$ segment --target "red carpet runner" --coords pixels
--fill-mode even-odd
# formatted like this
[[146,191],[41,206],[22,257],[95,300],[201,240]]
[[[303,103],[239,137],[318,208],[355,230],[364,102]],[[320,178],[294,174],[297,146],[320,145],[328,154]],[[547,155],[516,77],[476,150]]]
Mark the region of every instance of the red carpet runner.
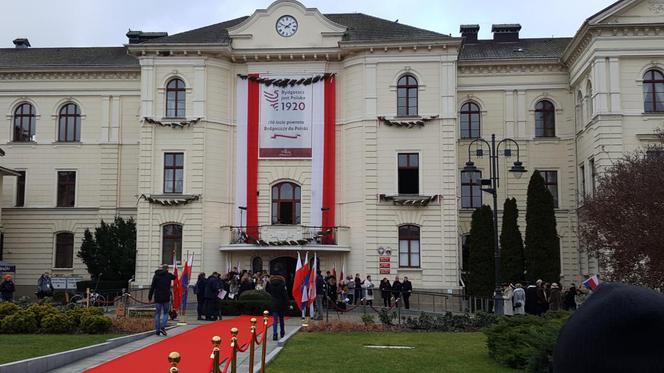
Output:
[[[196,373],[207,373],[210,366],[210,356],[212,349],[211,338],[216,335],[222,338],[220,357],[220,361],[231,357],[230,338],[230,328],[235,327],[239,329],[238,340],[240,347],[250,342],[250,320],[252,316],[240,316],[232,319],[213,322],[200,326],[180,334],[170,337],[110,361],[85,372],[100,373],[122,372],[161,373],[168,372],[169,365],[167,357],[170,352],[177,351],[181,356],[181,361],[178,367],[181,372]],[[257,333],[263,332],[262,316],[255,316],[257,320]],[[272,318],[270,316],[268,327],[268,337],[271,337]],[[277,343],[268,338],[269,343]]]

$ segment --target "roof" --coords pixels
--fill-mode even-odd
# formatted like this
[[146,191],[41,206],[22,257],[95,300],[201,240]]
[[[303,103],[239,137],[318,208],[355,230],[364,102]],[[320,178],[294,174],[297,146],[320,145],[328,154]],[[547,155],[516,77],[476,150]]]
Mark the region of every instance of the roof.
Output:
[[[450,36],[379,18],[360,13],[338,13],[323,15],[331,21],[347,27],[342,41],[388,41],[411,40],[429,40],[445,38],[451,38]],[[215,43],[226,44],[230,43],[228,28],[239,24],[249,17],[241,17],[235,19],[192,30],[164,37],[146,41],[140,44],[149,44],[190,43],[194,44],[205,43]]]
[[85,48],[6,48],[0,49],[0,68],[23,68],[46,67],[64,67],[68,66],[87,67],[138,67],[138,60],[132,56],[128,55],[126,47],[89,47]]
[[463,45],[459,58],[460,61],[479,60],[512,59],[561,58],[566,47],[571,42],[572,38],[527,38],[512,42],[497,42],[493,40],[482,40],[472,43],[467,43]]

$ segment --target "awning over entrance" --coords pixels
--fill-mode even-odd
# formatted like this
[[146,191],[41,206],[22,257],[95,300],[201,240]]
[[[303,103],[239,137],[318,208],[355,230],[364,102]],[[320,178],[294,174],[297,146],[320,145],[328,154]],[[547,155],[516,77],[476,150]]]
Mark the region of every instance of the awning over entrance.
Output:
[[236,244],[232,245],[226,245],[218,247],[220,252],[244,252],[267,251],[291,251],[296,252],[300,251],[319,252],[350,252],[350,246],[327,245],[285,246],[259,246],[252,244]]

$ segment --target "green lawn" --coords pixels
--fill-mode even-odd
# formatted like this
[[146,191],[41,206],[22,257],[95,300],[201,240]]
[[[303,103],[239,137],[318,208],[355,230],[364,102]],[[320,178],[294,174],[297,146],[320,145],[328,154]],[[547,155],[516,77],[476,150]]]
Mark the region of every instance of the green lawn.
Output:
[[0,335],[0,351],[0,364],[31,358],[83,347],[104,342],[108,339],[120,336],[116,334],[86,335],[65,335],[46,335],[24,334],[22,335]]
[[[362,373],[379,372],[471,372],[475,373],[488,372],[495,373],[516,371],[499,365],[489,358],[486,345],[486,337],[481,333],[299,333],[287,342],[286,346],[267,370],[271,373],[310,372],[343,372],[347,373],[358,372]],[[414,346],[412,350],[398,349],[375,349],[363,347],[367,345]]]

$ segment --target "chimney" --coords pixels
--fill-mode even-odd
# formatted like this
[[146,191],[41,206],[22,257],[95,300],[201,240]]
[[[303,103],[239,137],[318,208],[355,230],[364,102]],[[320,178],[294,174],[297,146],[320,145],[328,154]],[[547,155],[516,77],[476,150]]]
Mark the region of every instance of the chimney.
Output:
[[494,24],[492,26],[493,40],[499,42],[515,42],[519,40],[519,32],[521,28],[521,24]]
[[126,35],[129,41],[129,44],[138,44],[148,40],[169,36],[167,32],[149,32],[135,31],[129,30]]
[[477,24],[468,24],[466,25],[461,25],[460,27],[460,31],[461,35],[466,43],[473,43],[478,41],[478,33],[481,27]]
[[29,40],[26,38],[17,38],[13,40],[13,44],[15,45],[15,48],[27,48],[31,47]]

